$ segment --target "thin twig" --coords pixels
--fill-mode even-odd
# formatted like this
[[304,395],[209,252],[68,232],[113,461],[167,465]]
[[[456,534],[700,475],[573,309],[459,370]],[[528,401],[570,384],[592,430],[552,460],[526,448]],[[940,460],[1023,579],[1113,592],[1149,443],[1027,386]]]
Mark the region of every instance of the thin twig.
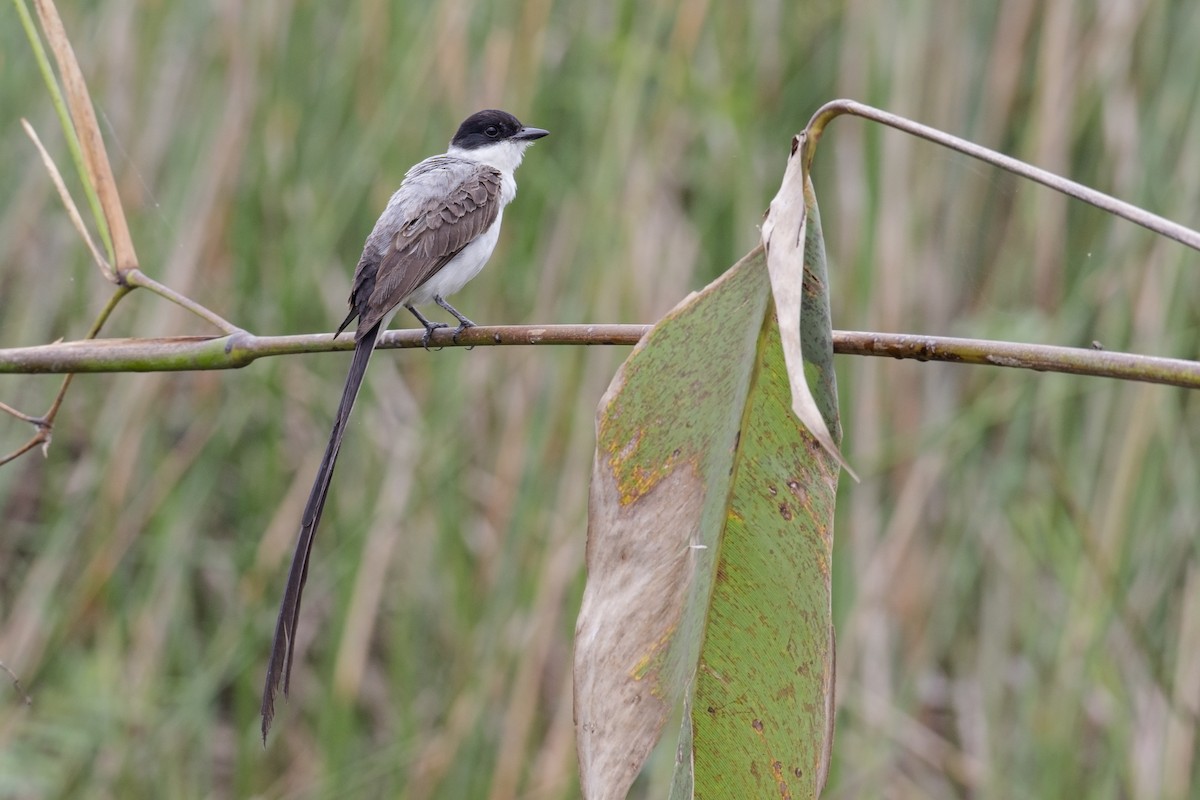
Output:
[[[52,424],[46,416],[39,417],[26,414],[0,401],[0,411],[10,415],[34,426],[35,432],[31,439],[13,451],[0,456],[0,467],[15,460],[28,452],[41,445],[45,455],[52,436]],[[59,399],[71,379],[72,375],[68,375],[64,381],[64,389],[60,390]],[[52,408],[53,412],[57,410],[57,403]]]
[[[177,337],[154,339],[117,339],[69,342],[0,351],[0,373],[22,374],[76,372],[144,372],[229,369],[242,367],[262,357],[353,350],[354,343],[351,333],[334,338],[329,333],[264,337],[240,332],[224,337]],[[896,333],[833,331],[834,353],[1005,367],[1123,379],[1200,389],[1200,362],[1095,349]],[[431,338],[431,347],[459,347],[531,345],[635,345],[652,326],[636,324],[478,326],[465,330],[454,343],[451,330],[439,329]],[[423,331],[414,328],[385,333],[378,348],[420,348]]]
[[45,444],[49,446],[49,432],[53,425],[59,410],[65,397],[66,393],[74,378],[74,373],[68,373],[65,377],[52,403],[50,408],[44,418],[44,422],[47,432]]
[[27,134],[34,143],[67,211],[69,218],[88,248],[106,280],[116,283],[117,279],[116,271],[96,246],[64,182],[60,172],[31,125],[26,119],[22,118],[21,122]]
[[103,326],[111,315],[120,301],[128,294],[132,291],[132,287],[122,286],[118,286],[117,289],[110,298],[93,323],[85,337],[87,339],[93,339],[98,336]]
[[[32,127],[26,120],[22,119],[22,124],[38,150],[73,224],[87,246],[106,279],[123,287],[144,288],[190,311],[227,334],[237,333],[240,329],[210,310],[151,278],[135,267],[127,269],[118,274],[100,252],[91,238],[56,166]],[[125,296],[127,290],[115,294],[98,323],[102,325],[115,303]]]
[[11,452],[0,457],[0,467],[15,460],[40,445],[43,445],[43,453],[50,442],[50,429],[39,426],[37,433],[28,441],[23,445]]
[[1031,180],[1132,222],[1196,250],[1200,250],[1200,232],[1196,231],[1101,192],[982,146],[941,131],[855,101],[842,99],[825,104],[813,115],[806,129],[807,137],[805,156],[810,166],[814,156],[817,143],[826,125],[840,115],[852,115],[877,122],[944,146]]
[[205,307],[149,277],[139,269],[133,268],[123,272],[121,276],[124,284],[130,287],[144,288],[182,307],[205,320],[225,333],[230,335],[240,332],[239,328]]
[[5,665],[3,661],[0,661],[0,669],[8,675],[14,688],[22,697],[24,704],[28,706],[32,705],[32,698],[24,691],[18,678],[14,672]]
[[41,418],[28,415],[0,401],[0,411],[8,414],[30,424],[37,424],[41,422]]
[[[74,373],[67,373],[48,411],[41,418],[24,414],[0,402],[0,409],[5,411],[35,426],[35,432],[32,438],[18,449],[0,457],[0,466],[12,461],[41,444],[44,455],[47,452],[52,436],[54,422],[74,377]],[[133,290],[129,287],[119,286],[93,323],[86,336],[86,340],[94,340],[99,334],[103,326],[122,298]]]

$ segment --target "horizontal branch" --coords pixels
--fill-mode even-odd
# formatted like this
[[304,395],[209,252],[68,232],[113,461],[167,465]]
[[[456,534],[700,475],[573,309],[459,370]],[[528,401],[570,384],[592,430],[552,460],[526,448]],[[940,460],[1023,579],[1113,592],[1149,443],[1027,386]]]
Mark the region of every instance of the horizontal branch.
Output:
[[[187,371],[240,368],[262,357],[351,350],[355,344],[349,332],[335,338],[328,333],[285,336],[256,336],[243,331],[223,337],[178,337],[151,339],[100,339],[0,350],[0,374]],[[835,353],[997,366],[1159,383],[1195,389],[1200,388],[1200,362],[1094,349],[907,334],[833,331]],[[653,326],[633,324],[566,325],[473,327],[459,335],[456,346],[575,345],[635,345]],[[378,345],[379,349],[420,348],[423,331],[418,328],[386,332]],[[431,347],[454,346],[451,329],[439,329],[432,337]]]
[[907,334],[833,331],[834,351],[839,354],[881,356],[904,359],[996,366],[1164,384],[1200,390],[1200,361],[1151,356],[1093,348],[1081,348],[987,340]]

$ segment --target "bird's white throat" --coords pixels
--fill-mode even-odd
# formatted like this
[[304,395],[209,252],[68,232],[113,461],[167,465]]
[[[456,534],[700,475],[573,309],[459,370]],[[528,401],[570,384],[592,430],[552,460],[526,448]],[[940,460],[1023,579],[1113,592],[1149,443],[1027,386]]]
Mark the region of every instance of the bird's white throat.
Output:
[[510,176],[522,162],[525,151],[532,141],[528,140],[509,139],[481,147],[468,149],[451,145],[446,154],[452,157],[483,163],[496,168],[504,175]]

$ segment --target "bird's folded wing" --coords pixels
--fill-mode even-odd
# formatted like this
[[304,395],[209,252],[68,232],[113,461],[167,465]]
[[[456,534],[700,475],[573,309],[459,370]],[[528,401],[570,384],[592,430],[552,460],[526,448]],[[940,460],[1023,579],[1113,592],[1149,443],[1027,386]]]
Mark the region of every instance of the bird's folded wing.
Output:
[[[441,269],[470,243],[490,228],[500,213],[501,174],[494,167],[473,163],[468,171],[446,167],[453,182],[448,191],[433,193],[438,198],[403,206],[404,217],[390,233],[375,269],[370,271],[369,265],[361,264],[356,274],[355,294],[367,279],[372,284],[365,296],[365,308],[358,308],[360,329],[369,328]],[[452,175],[461,170],[462,176]]]

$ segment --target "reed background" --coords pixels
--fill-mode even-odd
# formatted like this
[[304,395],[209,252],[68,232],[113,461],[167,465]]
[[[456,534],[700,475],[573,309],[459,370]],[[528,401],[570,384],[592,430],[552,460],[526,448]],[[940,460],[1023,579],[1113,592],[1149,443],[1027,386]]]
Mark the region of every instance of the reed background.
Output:
[[[554,133],[531,149],[493,262],[454,302],[479,322],[652,321],[755,246],[759,218],[783,174],[788,139],[823,101],[848,95],[1027,159],[1194,227],[1200,225],[1200,6],[1192,2],[751,3],[512,0],[402,4],[68,2],[60,8],[92,88],[144,270],[258,334],[328,331],[340,320],[361,242],[409,164],[442,148],[462,116],[499,105]],[[0,658],[21,676],[34,704],[0,684],[0,797],[244,797],[563,798],[577,795],[568,665],[581,588],[594,408],[625,350],[507,348],[378,354],[346,440],[308,586],[291,694],[265,752],[258,740],[257,707],[270,636],[301,506],[327,434],[348,358],[328,355],[274,359],[227,373],[82,376],[74,383],[50,449],[0,469]],[[865,480],[841,485],[835,570],[840,712],[828,798],[1191,797],[1200,781],[1200,397],[1178,389],[984,368],[840,358],[845,450]],[[830,249],[836,327],[967,335],[1200,357],[1200,256],[1105,215],[904,136],[845,119],[830,127],[817,156],[816,182]],[[62,138],[12,7],[0,8],[0,347],[81,337],[107,296],[17,121],[27,116],[66,167]],[[202,324],[154,297],[135,293],[105,332],[144,336],[206,331]],[[32,413],[45,409],[58,379],[2,376],[0,399]],[[668,743],[635,789],[635,797],[664,797],[672,746]],[[0,451],[18,446],[30,431],[0,419]]]

